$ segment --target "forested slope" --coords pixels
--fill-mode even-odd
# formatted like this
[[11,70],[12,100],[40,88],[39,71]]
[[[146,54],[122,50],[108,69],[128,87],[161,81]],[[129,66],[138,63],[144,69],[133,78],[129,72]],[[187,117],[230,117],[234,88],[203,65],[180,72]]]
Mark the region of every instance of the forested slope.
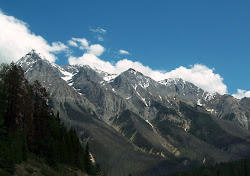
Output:
[[54,169],[57,169],[60,164],[65,164],[91,174],[95,174],[100,170],[93,166],[90,159],[90,155],[88,145],[84,148],[81,143],[74,129],[67,129],[60,119],[59,114],[55,115],[49,105],[50,101],[49,95],[37,80],[31,85],[24,77],[24,73],[21,67],[19,67],[12,63],[11,65],[1,65],[0,76],[0,167],[1,173],[5,173],[14,174],[16,169],[14,166],[30,159],[29,156],[34,155],[40,158],[48,165]]

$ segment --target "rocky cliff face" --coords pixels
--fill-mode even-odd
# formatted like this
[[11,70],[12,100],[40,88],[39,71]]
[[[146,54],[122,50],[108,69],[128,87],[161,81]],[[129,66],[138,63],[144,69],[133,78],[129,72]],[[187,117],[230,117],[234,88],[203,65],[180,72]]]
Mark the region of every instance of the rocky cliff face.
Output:
[[229,95],[210,94],[192,84],[181,79],[169,79],[157,82],[132,68],[118,75],[107,73],[85,65],[61,66],[49,62],[40,54],[32,51],[17,62],[24,69],[26,78],[31,82],[38,80],[47,90],[51,96],[51,103],[55,111],[59,111],[62,118],[66,124],[77,129],[82,141],[88,140],[92,149],[93,156],[110,175],[127,175],[131,173],[138,175],[156,175],[174,172],[182,168],[187,168],[199,165],[241,158],[249,156],[250,138],[249,128],[250,104],[249,97],[238,100]]

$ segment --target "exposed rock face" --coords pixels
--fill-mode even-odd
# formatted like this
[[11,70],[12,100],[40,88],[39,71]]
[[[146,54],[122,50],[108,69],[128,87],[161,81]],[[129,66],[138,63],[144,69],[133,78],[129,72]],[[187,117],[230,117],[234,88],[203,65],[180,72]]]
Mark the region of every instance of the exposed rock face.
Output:
[[217,117],[222,118],[227,120],[236,122],[238,123],[245,128],[249,130],[250,116],[249,111],[250,113],[250,99],[248,98],[244,98],[240,100],[236,99],[230,95],[223,95],[220,99],[220,100],[215,106],[215,108],[217,112]]
[[34,50],[16,62],[24,69],[26,78],[31,82],[38,80],[47,90],[51,96],[51,102],[55,112],[59,111],[61,117],[67,125],[76,128],[82,141],[89,140],[91,151],[96,161],[100,163],[102,167],[108,171],[109,175],[127,175],[132,172],[136,175],[159,175],[177,171],[181,168],[187,168],[199,165],[241,158],[250,156],[250,135],[249,131],[250,99],[246,98],[239,100],[229,95],[210,94],[192,84],[181,79],[169,79],[157,82],[132,68],[118,75],[110,74],[85,65],[59,66],[49,62]]

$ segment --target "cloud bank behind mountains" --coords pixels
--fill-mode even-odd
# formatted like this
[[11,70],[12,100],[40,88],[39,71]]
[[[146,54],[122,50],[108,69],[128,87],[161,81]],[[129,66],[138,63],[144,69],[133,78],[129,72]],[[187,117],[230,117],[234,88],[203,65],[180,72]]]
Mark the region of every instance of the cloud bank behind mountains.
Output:
[[237,89],[237,93],[235,94],[233,94],[231,95],[238,99],[241,99],[245,97],[250,97],[250,91],[243,90],[241,89]]
[[167,72],[163,70],[153,70],[148,66],[144,66],[142,63],[126,59],[120,60],[114,64],[108,61],[101,60],[96,54],[89,52],[84,54],[80,57],[74,57],[72,55],[69,59],[69,64],[73,65],[78,64],[88,65],[92,67],[106,72],[115,74],[119,74],[131,68],[132,68],[157,81],[169,78],[181,78],[184,80],[191,82],[197,86],[211,93],[217,92],[221,94],[227,93],[227,86],[223,82],[223,78],[218,74],[214,73],[214,69],[211,69],[204,65],[199,64],[195,64],[195,65],[188,68],[182,66],[171,71]]

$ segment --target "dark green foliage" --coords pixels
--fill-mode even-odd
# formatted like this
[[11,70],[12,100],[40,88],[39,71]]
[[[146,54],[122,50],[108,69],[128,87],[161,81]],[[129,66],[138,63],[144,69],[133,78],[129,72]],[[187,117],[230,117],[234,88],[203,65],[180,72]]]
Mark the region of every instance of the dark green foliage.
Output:
[[68,130],[61,121],[58,112],[55,118],[48,103],[50,102],[49,95],[37,80],[31,86],[24,77],[24,74],[21,68],[12,63],[11,65],[2,65],[0,71],[0,171],[12,174],[15,172],[15,164],[17,164],[28,159],[29,153],[33,153],[40,157],[44,158],[48,165],[56,169],[60,162],[86,171],[95,175],[95,170],[91,163],[88,144],[85,151],[84,150],[74,129]]
[[22,136],[22,160],[25,161],[28,159],[28,148],[27,141],[25,137],[26,136]]
[[196,169],[192,169],[192,170],[180,173],[173,174],[172,176],[195,176],[193,175],[202,176],[250,176],[250,159],[245,159],[241,160],[227,163],[223,163],[217,164],[213,166],[200,168]]
[[99,176],[104,176],[104,173],[103,173],[99,164],[96,164],[96,175]]
[[6,96],[6,92],[5,87],[2,81],[1,82],[1,77],[0,79],[0,141],[4,140],[4,136],[6,132],[6,128],[4,123],[4,119],[6,112],[7,104],[6,100],[7,100]]

